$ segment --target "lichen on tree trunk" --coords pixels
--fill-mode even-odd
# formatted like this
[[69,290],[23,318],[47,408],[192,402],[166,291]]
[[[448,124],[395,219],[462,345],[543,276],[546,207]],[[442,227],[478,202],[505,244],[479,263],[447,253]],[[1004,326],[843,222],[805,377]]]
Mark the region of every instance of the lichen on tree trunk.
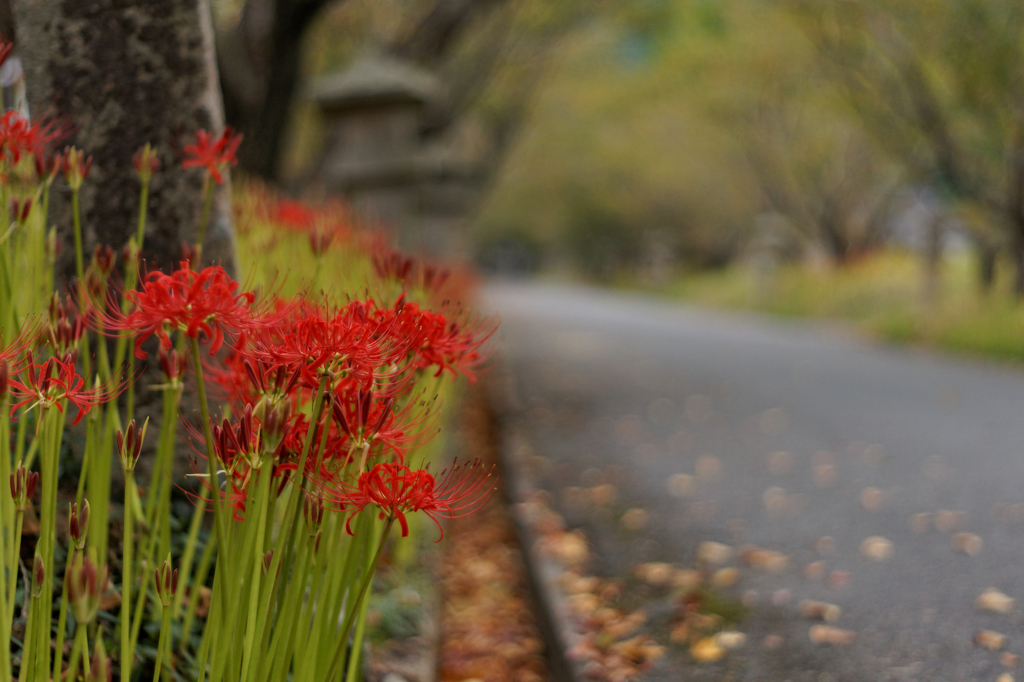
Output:
[[[17,51],[23,61],[30,109],[33,117],[55,117],[71,125],[67,142],[94,156],[94,162],[81,196],[86,249],[106,243],[120,250],[135,231],[138,206],[138,184],[131,161],[136,150],[149,141],[157,149],[161,167],[152,181],[144,256],[149,267],[172,268],[180,258],[182,243],[194,241],[202,207],[202,170],[181,168],[182,150],[200,127],[219,132],[224,120],[213,45],[209,0],[12,0],[17,34]],[[229,184],[220,187],[204,249],[204,263],[219,262],[233,268]],[[71,274],[70,204],[67,191],[57,191],[52,199],[50,222],[57,225],[63,239],[62,273]]]

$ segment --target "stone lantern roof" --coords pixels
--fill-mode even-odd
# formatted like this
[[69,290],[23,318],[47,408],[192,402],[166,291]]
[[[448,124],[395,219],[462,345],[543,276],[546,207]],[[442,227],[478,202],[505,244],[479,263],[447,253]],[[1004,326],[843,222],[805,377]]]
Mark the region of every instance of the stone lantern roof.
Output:
[[357,59],[346,71],[317,78],[310,84],[310,97],[325,111],[345,111],[399,105],[424,105],[436,99],[440,90],[440,83],[434,75],[410,63],[379,54],[369,54]]

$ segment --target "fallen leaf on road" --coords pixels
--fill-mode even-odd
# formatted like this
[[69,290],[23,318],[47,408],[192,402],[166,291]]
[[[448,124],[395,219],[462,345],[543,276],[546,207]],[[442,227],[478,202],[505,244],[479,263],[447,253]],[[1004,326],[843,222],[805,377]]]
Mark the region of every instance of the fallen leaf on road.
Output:
[[718,661],[726,654],[727,649],[718,642],[715,637],[704,637],[693,644],[690,649],[691,656],[697,661],[701,663],[706,663]]
[[865,510],[874,512],[879,510],[883,506],[885,497],[884,493],[876,487],[866,487],[861,492],[860,497],[860,501]]
[[642,530],[648,526],[650,519],[649,513],[645,510],[637,508],[633,508],[626,511],[621,518],[620,522],[623,528],[630,531],[638,531]]
[[718,645],[728,650],[737,649],[745,645],[747,639],[746,634],[738,631],[723,631],[716,634],[714,638]]
[[1006,640],[1006,636],[1000,633],[990,630],[980,630],[974,636],[973,641],[976,646],[992,651],[997,651],[1003,648]]
[[787,451],[776,451],[769,454],[767,460],[767,464],[769,473],[775,476],[779,476],[788,472],[793,467],[793,455]]
[[698,562],[714,565],[720,565],[725,563],[731,559],[734,551],[732,547],[722,543],[710,541],[704,541],[699,544],[696,553],[696,557]]
[[670,564],[661,562],[651,562],[636,566],[634,571],[638,578],[653,586],[665,586],[673,577],[674,569]]
[[719,459],[713,455],[705,454],[698,458],[695,465],[695,473],[699,479],[709,481],[717,479],[721,473],[721,463]]
[[1002,614],[1007,614],[1013,610],[1016,600],[1012,598],[993,587],[988,587],[977,598],[974,603],[974,607],[979,610]]
[[818,560],[807,564],[804,569],[804,577],[810,580],[818,580],[823,576],[826,562]]
[[936,529],[942,532],[951,532],[962,527],[966,519],[966,513],[961,511],[945,510],[940,510],[935,513],[935,517],[934,521]]
[[908,525],[911,531],[918,534],[922,534],[928,531],[931,525],[931,514],[924,512],[912,515],[909,520]]
[[824,602],[812,600],[802,600],[799,605],[799,611],[803,617],[814,620],[821,620],[827,622],[834,622],[838,621],[841,615],[842,611],[840,607],[836,605]]
[[817,624],[810,627],[809,632],[809,638],[812,643],[817,644],[844,646],[851,645],[856,638],[856,633],[828,625]]
[[973,557],[978,555],[982,551],[983,541],[977,534],[966,532],[955,533],[951,540],[951,545],[955,551],[961,552]]
[[860,546],[860,551],[861,555],[872,560],[882,562],[891,558],[893,553],[893,543],[887,539],[881,536],[872,536],[863,540]]
[[740,559],[747,565],[755,569],[778,573],[783,571],[788,567],[789,561],[788,557],[780,552],[762,548],[755,546],[748,545],[740,549]]
[[666,481],[666,488],[670,494],[676,497],[688,497],[694,492],[694,477],[686,474],[675,474]]
[[736,584],[739,580],[741,574],[737,568],[722,568],[715,572],[712,577],[712,583],[717,587],[729,587]]

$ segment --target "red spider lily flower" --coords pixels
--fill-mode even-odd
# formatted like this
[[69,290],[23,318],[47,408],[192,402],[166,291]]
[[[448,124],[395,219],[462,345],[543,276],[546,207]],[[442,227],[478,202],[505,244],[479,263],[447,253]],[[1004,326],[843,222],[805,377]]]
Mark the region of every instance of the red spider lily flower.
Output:
[[429,427],[433,422],[429,413],[420,416],[418,422],[411,422],[417,401],[409,401],[399,413],[394,412],[394,398],[376,395],[371,391],[360,390],[355,392],[338,392],[334,397],[332,411],[335,422],[348,440],[346,454],[356,448],[367,449],[378,443],[394,454],[404,464],[404,451],[425,441],[424,435],[430,431]]
[[26,354],[35,345],[42,334],[43,325],[38,318],[32,320],[23,326],[20,332],[6,348],[0,341],[0,367],[6,376],[3,380],[3,387],[0,391],[0,400],[6,392],[7,380],[11,374],[18,372],[26,360]]
[[142,343],[151,336],[157,335],[166,351],[171,348],[170,332],[177,330],[192,338],[200,338],[201,332],[210,343],[210,355],[216,354],[227,338],[234,338],[243,332],[256,328],[265,323],[253,307],[255,296],[250,292],[238,293],[238,284],[219,266],[210,266],[199,272],[192,271],[188,261],[183,261],[179,270],[170,275],[159,272],[151,272],[141,284],[141,289],[126,292],[127,299],[135,305],[135,310],[125,317],[115,305],[112,312],[103,317],[103,326],[108,330],[136,332],[136,357],[143,359],[148,356],[141,348]]
[[485,319],[466,325],[447,319],[443,314],[420,309],[417,303],[404,301],[404,294],[393,308],[377,311],[383,328],[409,350],[411,363],[418,368],[437,367],[435,376],[440,376],[446,369],[456,375],[461,373],[467,376],[471,382],[476,381],[472,369],[485,361],[487,357],[479,350],[495,332],[497,326]]
[[409,535],[406,513],[422,511],[436,523],[443,539],[443,528],[437,518],[458,518],[476,511],[488,500],[494,489],[492,467],[486,468],[477,461],[469,465],[454,464],[451,468],[441,473],[439,482],[426,469],[412,469],[400,463],[383,463],[375,465],[371,470],[360,475],[356,486],[346,485],[336,501],[352,512],[346,522],[346,530],[353,535],[350,524],[353,517],[367,506],[373,504],[380,508],[380,518],[399,521],[403,538]]
[[252,355],[268,365],[280,365],[301,372],[301,385],[311,389],[317,388],[324,373],[332,374],[337,382],[371,388],[380,371],[401,354],[376,333],[377,324],[365,316],[351,315],[350,305],[333,315],[320,311],[296,306],[294,315],[288,315],[288,321],[267,329],[262,333],[253,337]]
[[11,411],[12,420],[17,409],[26,405],[31,409],[36,406],[56,407],[63,412],[63,401],[66,400],[77,406],[78,412],[72,424],[77,424],[93,407],[111,401],[127,387],[127,380],[115,385],[105,385],[97,383],[92,389],[86,389],[84,380],[76,371],[72,353],[62,358],[51,357],[41,364],[34,364],[29,353],[29,365],[20,374],[21,380],[10,379],[11,394],[21,400],[12,406]]
[[269,207],[265,214],[266,218],[282,226],[292,230],[301,232],[311,229],[317,220],[317,214],[309,207],[301,202],[283,199],[276,202],[275,206]]
[[29,154],[42,153],[46,145],[61,136],[64,131],[58,125],[37,123],[33,125],[15,110],[9,110],[0,117],[0,151],[8,156],[13,165],[19,163],[22,155]]
[[209,177],[219,186],[223,183],[222,170],[228,166],[232,166],[237,164],[235,153],[242,139],[242,135],[236,135],[229,125],[219,138],[213,139],[206,130],[196,130],[196,143],[185,147],[184,151],[187,156],[181,166],[186,169],[195,167],[200,168],[205,167]]

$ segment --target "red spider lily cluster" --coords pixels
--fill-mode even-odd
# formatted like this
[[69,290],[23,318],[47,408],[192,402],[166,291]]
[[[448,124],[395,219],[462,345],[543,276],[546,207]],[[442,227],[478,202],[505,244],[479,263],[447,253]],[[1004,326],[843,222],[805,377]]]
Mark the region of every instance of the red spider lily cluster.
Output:
[[[410,515],[420,511],[436,524],[477,510],[493,490],[492,471],[477,463],[457,464],[434,476],[424,447],[437,432],[445,380],[476,375],[495,325],[453,310],[449,270],[404,257],[359,229],[345,205],[333,201],[314,208],[254,190],[255,215],[274,229],[257,251],[261,256],[281,244],[287,263],[297,255],[315,264],[316,275],[290,294],[271,276],[250,275],[261,287],[242,286],[222,266],[201,263],[203,235],[215,186],[223,182],[242,138],[227,128],[219,137],[202,130],[184,151],[183,168],[204,170],[204,208],[195,243],[184,246],[185,257],[174,271],[139,273],[150,181],[161,168],[156,151],[147,145],[132,160],[141,186],[139,231],[123,246],[97,246],[90,261],[85,258],[77,198],[93,159],[74,147],[47,156],[62,127],[29,123],[10,111],[0,117],[0,206],[12,208],[0,235],[0,409],[11,418],[0,421],[0,474],[11,483],[0,494],[0,642],[11,632],[14,604],[3,601],[21,595],[21,616],[27,618],[23,656],[16,662],[0,646],[0,679],[20,665],[19,680],[77,679],[78,667],[110,671],[103,636],[94,623],[108,588],[108,557],[121,555],[120,679],[132,677],[139,628],[154,586],[162,622],[155,671],[172,664],[171,636],[180,636],[182,652],[191,647],[193,618],[206,618],[196,670],[209,668],[209,680],[256,679],[250,666],[269,665],[278,680],[303,667],[302,679],[332,679],[346,647],[330,641],[335,660],[318,656],[315,670],[307,670],[291,632],[277,625],[302,617],[343,621],[341,641],[347,640],[393,525],[410,535]],[[69,295],[52,294],[57,241],[46,234],[49,188],[61,175],[72,194],[77,279]],[[183,424],[196,455],[187,493],[197,502],[181,567],[182,590],[171,564],[171,493],[179,422]],[[62,441],[68,421],[81,434],[81,476],[70,512],[65,576],[60,578],[57,524]],[[156,443],[147,491],[135,485],[136,465],[155,448],[146,438],[149,419],[134,419],[134,393],[147,359],[164,377],[146,388],[162,391],[164,408]],[[350,553],[351,565],[370,567],[342,589],[319,592],[308,612],[303,605],[320,550]],[[21,523],[30,507],[41,528],[25,589],[17,590]],[[124,477],[121,552],[109,549],[111,463],[119,461]],[[40,260],[43,286],[19,288],[9,264]],[[62,668],[66,613],[74,614],[74,642],[67,671]],[[198,617],[195,609],[213,564],[212,610]],[[194,562],[200,529],[209,511],[214,518],[202,561]],[[61,613],[55,646],[50,647],[51,623],[31,614]],[[185,388],[195,389],[200,415],[180,407]],[[360,273],[366,282],[356,284],[332,258]],[[302,508],[313,534],[296,533]],[[209,407],[208,390],[223,403],[219,417]],[[60,611],[54,609],[55,585],[65,584]],[[35,182],[34,192],[18,197],[12,188]],[[374,528],[380,537],[373,563],[367,561],[371,552]],[[234,618],[251,608],[242,630]],[[169,556],[154,573],[153,556]],[[267,660],[267,650],[290,652]]]
[[[152,324],[189,331],[200,320],[219,329],[219,339],[232,339],[230,352],[221,359],[204,362],[207,377],[239,418],[233,423],[226,419],[214,429],[219,464],[228,474],[227,500],[237,517],[244,513],[253,470],[268,454],[273,460],[276,478],[298,471],[304,449],[316,453],[306,458],[301,474],[315,484],[317,493],[344,509],[365,507],[364,496],[346,503],[363,471],[380,464],[405,465],[407,451],[424,444],[434,432],[433,396],[423,393],[422,378],[438,377],[442,372],[469,374],[483,358],[481,350],[491,331],[480,324],[465,326],[403,299],[386,307],[371,299],[353,301],[335,310],[300,300],[278,301],[262,306],[250,299],[239,309],[227,305],[224,317],[206,305],[176,307],[189,317],[170,312],[164,297],[136,297],[135,320],[152,320],[150,325],[122,321],[107,326],[112,329],[136,328],[147,334]],[[329,406],[310,429],[309,404],[320,390]],[[391,507],[387,514],[402,521],[404,507]],[[235,288],[227,287],[223,298],[234,301]],[[476,471],[485,479],[488,473],[461,466],[460,471]],[[428,507],[433,515],[444,512],[440,507]],[[432,475],[423,471],[416,475],[432,480]]]

